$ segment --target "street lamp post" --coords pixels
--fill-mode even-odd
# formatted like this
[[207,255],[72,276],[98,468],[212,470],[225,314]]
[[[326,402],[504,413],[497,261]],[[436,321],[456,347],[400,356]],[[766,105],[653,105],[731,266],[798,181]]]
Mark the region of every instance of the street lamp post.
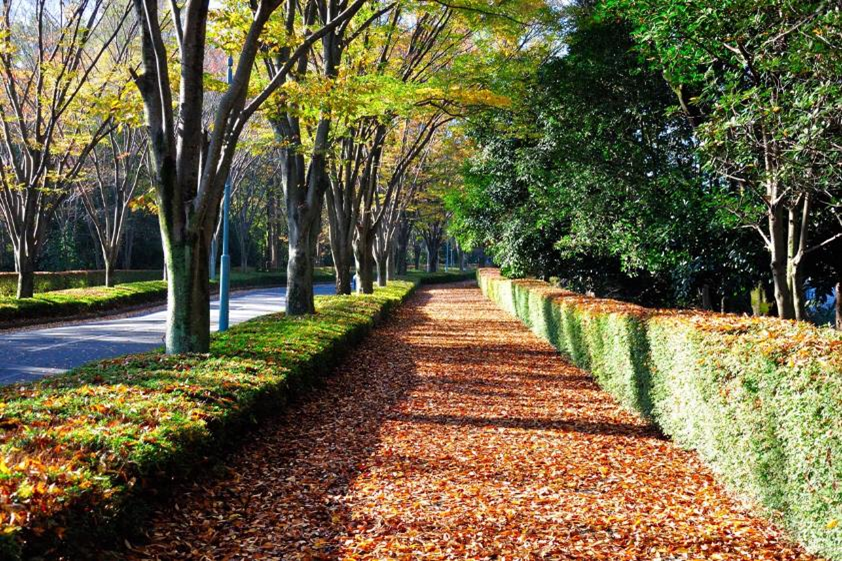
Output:
[[[227,330],[229,326],[229,296],[230,274],[229,235],[229,216],[231,192],[230,175],[226,180],[224,188],[223,211],[222,253],[220,263],[220,293],[219,316],[219,331],[222,332]],[[228,57],[227,82],[230,86],[232,82],[233,56]]]

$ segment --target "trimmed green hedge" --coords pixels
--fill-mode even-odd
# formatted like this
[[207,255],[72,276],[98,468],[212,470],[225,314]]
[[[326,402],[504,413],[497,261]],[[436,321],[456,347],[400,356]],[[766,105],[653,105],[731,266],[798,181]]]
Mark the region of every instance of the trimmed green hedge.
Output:
[[[35,278],[35,292],[39,293],[77,288],[87,288],[105,285],[105,270],[76,270],[74,271],[50,272],[37,272]],[[161,280],[163,271],[158,270],[118,270],[114,272],[115,284],[121,284],[155,280]],[[1,272],[0,277],[0,296],[12,296],[16,294],[18,278],[17,274],[12,272]]]
[[456,282],[474,279],[476,278],[476,271],[441,271],[430,273],[419,271],[409,271],[404,278],[421,282],[426,285],[451,283]]
[[689,311],[647,309],[623,302],[585,297],[535,280],[508,280],[494,268],[478,271],[479,286],[486,295],[568,356],[574,364],[591,372],[599,384],[625,406],[652,420],[679,445],[694,449],[733,491],[757,504],[766,515],[788,528],[794,538],[811,550],[842,561],[842,333],[800,322]]
[[[63,290],[56,290],[39,294],[32,298],[18,299],[12,296],[0,297],[0,327],[3,327],[86,316],[107,312],[114,312],[144,304],[165,303],[167,295],[167,286],[164,280],[125,283],[109,289],[104,286]],[[285,285],[287,276],[282,273],[268,272],[232,272],[230,285],[234,288],[252,288]],[[317,282],[333,282],[333,274],[327,270],[316,270],[314,277]]]
[[183,478],[207,463],[205,456],[238,439],[264,413],[277,411],[293,392],[313,382],[371,328],[375,320],[404,300],[418,283],[398,280],[368,296],[316,297],[317,315],[291,318],[278,313],[240,324],[222,334],[213,335],[211,354],[173,356],[151,353],[100,361],[38,383],[0,388],[0,497],[0,559],[67,553],[119,530],[139,527],[146,508],[144,500],[174,476]]

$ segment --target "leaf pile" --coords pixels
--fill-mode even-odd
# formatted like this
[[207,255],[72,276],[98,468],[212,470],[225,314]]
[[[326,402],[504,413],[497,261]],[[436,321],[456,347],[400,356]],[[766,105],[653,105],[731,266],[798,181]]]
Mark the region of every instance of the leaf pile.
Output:
[[469,287],[422,290],[349,356],[317,396],[288,410],[278,425],[267,426],[228,460],[226,475],[195,482],[157,512],[145,545],[132,545],[130,559],[345,559],[542,559],[615,560],[752,559],[803,560],[814,559],[785,539],[776,527],[754,516],[727,495],[693,453],[679,449],[635,415],[625,411],[584,372],[561,360],[555,350]]

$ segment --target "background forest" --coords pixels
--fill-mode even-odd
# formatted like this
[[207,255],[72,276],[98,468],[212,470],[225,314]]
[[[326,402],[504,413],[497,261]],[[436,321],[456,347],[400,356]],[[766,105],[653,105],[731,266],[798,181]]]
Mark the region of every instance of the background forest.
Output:
[[828,2],[687,2],[610,0],[605,2],[581,1],[565,10],[567,29],[560,52],[539,64],[526,95],[512,107],[484,114],[468,127],[480,155],[465,166],[463,186],[447,198],[455,217],[452,229],[467,247],[486,246],[507,275],[552,278],[573,289],[658,306],[691,306],[828,322],[832,316],[833,290],[842,272],[840,160],[842,132],[842,95],[837,77],[842,73],[840,10]]
[[[339,292],[350,293],[353,272],[366,292],[377,279],[444,261],[464,266],[464,248],[476,264],[491,258],[510,276],[538,276],[580,291],[657,306],[691,307],[828,322],[842,322],[838,304],[842,243],[839,164],[842,127],[840,12],[833,2],[754,1],[581,0],[563,3],[511,2],[488,9],[476,3],[405,2],[344,4],[342,27],[308,14],[306,6],[267,18],[249,75],[247,92],[225,84],[226,56],[238,59],[251,28],[245,4],[223,2],[209,11],[208,46],[197,75],[205,90],[192,121],[210,156],[184,152],[200,170],[220,158],[206,190],[212,210],[191,226],[207,234],[207,270],[189,274],[212,277],[218,275],[221,185],[227,175],[232,183],[232,262],[242,269],[304,271],[334,264]],[[7,3],[2,109],[10,126],[5,129],[0,270],[19,273],[19,296],[31,296],[34,270],[104,269],[108,285],[116,269],[162,270],[174,234],[162,237],[158,219],[172,212],[161,204],[161,155],[150,152],[147,117],[151,106],[139,86],[142,34],[126,4],[81,2],[76,11],[37,1],[34,25],[23,3]],[[301,31],[321,26],[336,35],[334,47],[322,36],[292,52]],[[161,27],[162,46],[176,54],[180,30]],[[250,100],[235,120],[228,97],[234,93]],[[226,147],[217,132],[238,137],[233,147]],[[173,14],[171,6],[160,5],[162,23]],[[39,101],[52,96],[50,111],[39,111]],[[91,28],[62,42],[69,30]],[[228,134],[217,127],[228,114]],[[301,311],[311,307],[306,289]]]

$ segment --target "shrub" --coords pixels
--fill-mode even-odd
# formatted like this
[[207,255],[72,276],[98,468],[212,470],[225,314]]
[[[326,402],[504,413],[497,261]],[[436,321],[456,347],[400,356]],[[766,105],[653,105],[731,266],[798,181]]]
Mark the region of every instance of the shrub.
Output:
[[211,354],[172,356],[150,353],[106,360],[33,384],[0,388],[0,440],[1,557],[55,553],[55,547],[66,548],[132,521],[143,513],[143,497],[175,475],[183,478],[204,463],[203,455],[221,448],[263,412],[278,410],[292,392],[313,381],[371,327],[376,319],[410,294],[416,283],[397,281],[369,296],[317,297],[317,315],[293,318],[277,314],[246,322],[212,338]]
[[463,281],[476,278],[476,271],[440,271],[432,273],[417,271],[408,271],[405,278],[421,282],[426,285],[441,284]]
[[842,334],[801,322],[690,311],[648,309],[622,302],[586,297],[533,280],[507,280],[495,270],[479,270],[478,279],[484,293],[503,308],[521,319],[536,333],[553,344],[576,365],[591,372],[598,383],[626,407],[653,421],[681,446],[694,449],[732,491],[757,504],[766,515],[784,524],[803,545],[833,559],[842,559]]

